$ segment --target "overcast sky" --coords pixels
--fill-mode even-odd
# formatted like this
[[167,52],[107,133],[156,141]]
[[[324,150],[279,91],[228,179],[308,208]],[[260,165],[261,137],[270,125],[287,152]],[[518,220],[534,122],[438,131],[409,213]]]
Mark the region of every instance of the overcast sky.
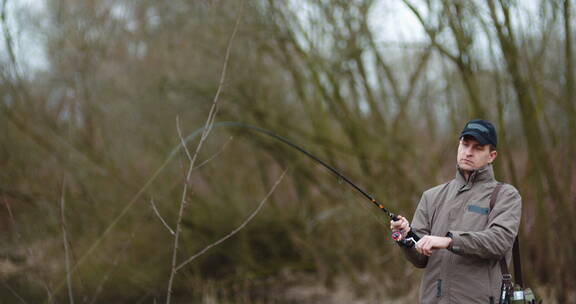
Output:
[[[34,15],[41,14],[46,5],[44,0],[8,0],[8,22],[14,41],[16,55],[24,73],[47,68],[47,62],[43,47],[42,33],[37,30],[36,25],[17,21],[23,19],[27,20],[25,15]],[[382,34],[381,38],[376,42],[381,43],[412,42],[426,40],[425,35],[415,16],[411,12],[400,0],[383,0],[376,3],[372,9],[369,23],[375,34]],[[521,3],[532,16],[538,16],[536,12],[538,0],[526,0]],[[3,30],[0,42],[0,60],[5,61],[7,57]],[[523,28],[529,28],[531,20],[525,17]],[[294,5],[302,5],[305,1],[294,0]]]

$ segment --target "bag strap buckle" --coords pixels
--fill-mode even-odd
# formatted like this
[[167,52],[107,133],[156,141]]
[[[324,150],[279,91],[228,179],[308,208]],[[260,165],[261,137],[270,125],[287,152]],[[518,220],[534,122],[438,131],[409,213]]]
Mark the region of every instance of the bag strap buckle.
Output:
[[502,277],[502,281],[505,286],[509,288],[512,287],[512,275],[510,274],[503,274]]

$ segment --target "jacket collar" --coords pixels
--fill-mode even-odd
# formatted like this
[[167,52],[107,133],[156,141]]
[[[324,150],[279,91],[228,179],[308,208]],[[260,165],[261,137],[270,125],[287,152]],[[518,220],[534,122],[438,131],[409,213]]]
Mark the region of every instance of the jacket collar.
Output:
[[457,166],[456,174],[455,179],[460,187],[459,188],[459,192],[465,191],[471,189],[474,184],[489,181],[495,181],[494,175],[493,168],[491,164],[485,166],[476,170],[472,171],[467,180],[464,177],[459,167]]

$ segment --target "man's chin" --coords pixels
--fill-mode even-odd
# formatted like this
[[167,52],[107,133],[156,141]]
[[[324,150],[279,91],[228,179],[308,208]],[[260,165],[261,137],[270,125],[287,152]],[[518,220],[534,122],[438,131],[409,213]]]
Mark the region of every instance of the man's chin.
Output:
[[473,170],[477,169],[472,166],[466,163],[461,163],[458,165],[461,170],[468,171],[475,171]]

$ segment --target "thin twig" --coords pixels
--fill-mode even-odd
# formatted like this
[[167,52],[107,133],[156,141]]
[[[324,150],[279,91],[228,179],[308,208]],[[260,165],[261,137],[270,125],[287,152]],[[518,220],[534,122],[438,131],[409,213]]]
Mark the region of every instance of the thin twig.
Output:
[[193,170],[196,170],[202,167],[214,159],[223,152],[228,144],[233,138],[233,136],[230,136],[229,138],[224,144],[219,151],[204,161],[200,164],[193,168]]
[[7,289],[17,298],[23,303],[27,304],[27,302],[12,288],[2,279],[1,281],[5,288]]
[[[176,272],[175,269],[177,261],[177,254],[179,247],[179,236],[181,228],[180,229],[181,222],[186,204],[186,199],[188,187],[190,180],[191,173],[194,166],[195,161],[199,152],[199,148],[202,146],[204,137],[203,135],[200,142],[193,157],[191,156],[189,151],[187,147],[180,128],[179,118],[177,115],[177,127],[178,135],[180,139],[186,154],[189,160],[189,166],[184,184],[176,226],[176,230],[174,236],[174,242],[172,258],[172,266],[170,275],[168,283],[166,303],[169,304],[171,297],[173,280]],[[209,126],[205,126],[205,130],[204,128],[203,134],[204,135]],[[208,124],[209,120],[205,123]],[[212,114],[212,108],[210,112]]]
[[[13,215],[12,211],[8,202],[7,202],[5,197],[3,195],[2,200],[4,204],[7,209],[8,213],[14,227],[16,228],[16,222]],[[16,235],[19,239],[20,237],[20,236],[18,232],[16,230]]]
[[169,231],[173,236],[175,233],[166,222],[160,214],[155,205],[154,202],[153,198],[151,198],[150,203],[154,211],[157,216],[161,221],[163,224]]
[[232,43],[236,35],[243,12],[244,1],[242,1],[233,31],[228,42],[219,83],[206,121],[204,127],[199,143],[193,156],[191,156],[188,150],[184,139],[180,130],[179,118],[177,116],[177,128],[181,142],[185,150],[190,162],[183,191],[177,220],[174,238],[174,244],[172,258],[172,267],[168,283],[166,300],[166,304],[170,303],[172,291],[173,280],[176,273],[177,255],[179,243],[180,226],[186,202],[187,189],[195,161],[212,127],[217,111],[218,100],[222,90],[225,79],[227,69],[232,47]]
[[257,215],[283,178],[285,175],[287,170],[284,170],[282,174],[275,183],[271,189],[257,207],[244,222],[235,229],[222,238],[215,242],[207,246],[203,249],[180,264],[176,267],[176,271],[178,271],[185,266],[212,248],[220,244],[233,236],[241,230]]
[[[195,161],[195,160],[196,154],[194,158],[191,155],[188,149],[185,141],[182,135],[180,124],[179,116],[176,116],[176,123],[177,131],[179,138],[184,149],[186,155],[189,161],[190,162]],[[210,111],[209,116],[210,116],[212,111]]]
[[65,202],[66,182],[65,178],[63,181],[61,195],[60,203],[60,207],[61,225],[64,245],[65,253],[65,259],[66,273],[68,289],[68,294],[70,303],[73,304],[74,302],[72,286],[71,274],[70,269],[70,252],[68,240],[67,235],[67,230],[65,218]]
[[18,66],[14,50],[13,40],[8,23],[8,18],[6,12],[7,12],[8,0],[2,0],[2,8],[0,11],[0,20],[4,36],[4,43],[9,55],[10,62],[12,65],[14,76],[18,77]]
[[[136,303],[135,301],[135,304],[139,304],[144,303],[144,302],[152,292],[152,290],[148,290]],[[154,302],[155,304],[156,300],[154,297]]]
[[[196,170],[200,168],[216,158],[217,156],[223,152],[228,144],[233,139],[232,135],[224,144],[219,151],[207,159],[197,166],[192,169]],[[154,202],[153,198],[151,198],[150,203],[152,207],[152,208],[156,215],[172,235],[175,235],[175,231],[171,228],[160,214]],[[189,151],[185,148],[187,156],[189,155]],[[183,147],[186,147],[185,143],[181,143]]]
[[[118,223],[139,200],[140,198],[166,167],[174,156],[174,150],[170,155],[130,200],[100,235],[83,254],[73,267],[70,273],[75,273],[80,266],[84,264],[89,256],[91,256],[98,246],[102,243],[103,239],[111,233]],[[55,293],[58,293],[63,287],[65,283],[65,279],[61,279],[55,287]],[[232,39],[235,35],[237,30],[241,15],[243,14],[240,13],[232,35],[228,45],[232,45]],[[230,47],[228,47],[223,69],[227,68],[230,51]],[[223,85],[220,85],[217,94],[218,97],[221,91],[220,87]],[[221,78],[220,84],[223,84],[223,78]],[[205,132],[203,132],[201,136],[205,137]],[[215,101],[219,100],[216,97]],[[210,113],[213,113],[212,108]],[[208,128],[204,128],[204,131]],[[213,104],[213,108],[215,108]]]
[[[110,276],[117,268],[118,261],[122,254],[116,254],[116,255],[112,264],[112,266],[108,271],[99,285],[90,303],[91,304],[96,303],[96,301],[102,290],[105,284],[108,280]],[[135,234],[133,232],[128,242],[126,242],[120,252],[120,253],[124,253],[127,249],[131,243],[134,238]]]
[[[19,231],[18,226],[14,217],[11,209],[9,204],[4,196],[2,196],[2,201],[6,208],[7,208],[12,225],[15,232],[14,232],[18,241],[22,241],[22,237]],[[45,289],[46,289],[48,295],[48,299],[49,303],[53,303],[53,296],[51,291],[47,283],[45,278],[40,273],[40,277]],[[30,260],[35,260],[35,256],[32,251],[32,250],[28,245],[26,249],[26,250]]]

